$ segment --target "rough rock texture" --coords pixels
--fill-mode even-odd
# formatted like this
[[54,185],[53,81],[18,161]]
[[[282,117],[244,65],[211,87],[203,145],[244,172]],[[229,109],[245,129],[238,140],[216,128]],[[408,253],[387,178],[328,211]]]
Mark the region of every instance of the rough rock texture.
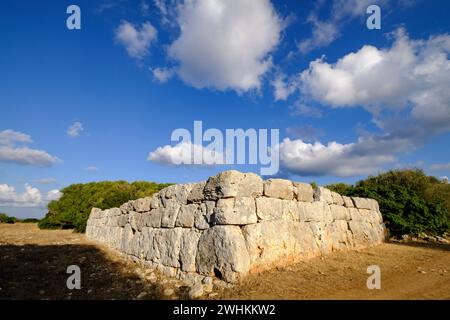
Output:
[[171,186],[150,197],[127,202],[120,207],[106,210],[92,209],[86,231],[87,237],[103,242],[133,260],[190,283],[204,283],[216,278],[229,282],[236,282],[250,272],[256,272],[341,250],[349,250],[375,245],[383,241],[385,236],[385,229],[377,201],[370,199],[344,197],[323,187],[313,188],[308,184],[279,179],[264,180],[252,173],[241,173],[237,171],[226,171],[201,183]]

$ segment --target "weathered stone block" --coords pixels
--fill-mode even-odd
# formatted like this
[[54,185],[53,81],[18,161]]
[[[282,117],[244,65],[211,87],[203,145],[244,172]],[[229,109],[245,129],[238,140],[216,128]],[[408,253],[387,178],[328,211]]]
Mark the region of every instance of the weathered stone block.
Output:
[[208,276],[217,276],[228,282],[236,282],[244,275],[248,273],[250,266],[250,260],[245,241],[240,228],[237,226],[215,226],[204,231],[199,240],[198,249],[196,257],[196,269],[198,273]]
[[218,199],[217,206],[214,210],[213,222],[218,225],[243,225],[255,223],[257,222],[255,199],[250,197],[240,197],[236,198]]
[[295,197],[298,201],[309,202],[313,202],[314,200],[314,191],[311,185],[312,184],[294,182],[293,185],[294,185],[294,189]]
[[190,204],[186,205],[182,205],[180,208],[175,225],[177,227],[190,228],[194,227],[195,215],[198,208],[198,204]]
[[292,182],[288,180],[280,179],[269,179],[264,182],[264,195],[267,197],[282,199],[290,200],[294,199],[294,187]]
[[262,195],[263,189],[263,180],[258,175],[251,173],[241,173],[234,170],[226,171],[208,179],[204,189],[204,195],[206,200],[217,200],[221,198],[240,197],[256,197]]
[[281,219],[283,215],[283,204],[281,199],[277,199],[264,197],[257,197],[256,200],[256,209],[257,215],[260,220],[272,220]]
[[324,187],[320,187],[319,185],[314,191],[314,200],[317,201],[322,201],[332,205],[333,202],[333,198],[330,190]]

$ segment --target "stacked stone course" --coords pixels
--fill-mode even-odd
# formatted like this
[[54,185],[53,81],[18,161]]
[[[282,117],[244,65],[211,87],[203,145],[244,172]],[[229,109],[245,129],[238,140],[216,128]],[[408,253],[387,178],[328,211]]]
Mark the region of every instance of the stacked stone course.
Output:
[[106,210],[92,209],[87,225],[86,234],[88,238],[102,242],[130,258],[168,275],[188,282],[209,281],[215,277],[228,282],[236,282],[250,272],[257,272],[274,267],[296,262],[335,251],[363,248],[381,243],[385,237],[385,229],[377,202],[372,199],[344,197],[323,187],[313,188],[308,184],[279,179],[262,180],[257,174],[226,171],[199,183],[169,186],[153,196],[128,202],[119,207]]

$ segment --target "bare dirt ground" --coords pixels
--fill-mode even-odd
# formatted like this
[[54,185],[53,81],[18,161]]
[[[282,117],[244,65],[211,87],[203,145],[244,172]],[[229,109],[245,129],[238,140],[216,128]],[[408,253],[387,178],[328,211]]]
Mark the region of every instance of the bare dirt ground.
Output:
[[[187,288],[153,273],[148,273],[105,247],[89,241],[81,234],[76,234],[69,230],[39,230],[35,224],[18,224],[10,225],[0,224],[0,299],[134,299],[138,297],[148,299],[183,299]],[[388,243],[372,248],[350,252],[340,252],[294,265],[269,271],[256,275],[250,275],[240,284],[232,289],[216,293],[213,299],[450,299],[450,245],[414,242],[405,244]],[[69,290],[66,286],[67,276],[66,267],[73,264],[80,265],[82,290]],[[369,265],[378,265],[381,269],[381,290],[368,290],[366,286],[367,275],[366,270]],[[167,292],[167,288],[173,288],[171,292]]]

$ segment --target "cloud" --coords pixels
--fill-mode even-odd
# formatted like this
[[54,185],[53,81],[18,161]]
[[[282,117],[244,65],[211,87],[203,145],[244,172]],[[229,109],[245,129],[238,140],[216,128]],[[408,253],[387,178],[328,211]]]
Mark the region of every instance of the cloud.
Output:
[[449,178],[446,176],[442,176],[441,178],[440,176],[440,180],[444,183],[447,183],[448,185],[449,181]]
[[262,76],[271,68],[272,64],[270,53],[275,49],[279,42],[283,24],[269,0],[188,0],[178,6],[177,22],[180,29],[180,35],[170,46],[168,50],[169,56],[179,63],[177,73],[184,82],[196,88],[212,88],[220,90],[230,89],[242,92],[260,88]]
[[274,89],[274,93],[275,101],[283,101],[287,100],[289,96],[293,94],[297,89],[298,88],[298,84],[296,80],[292,80],[288,82],[286,80],[286,76],[284,75],[279,75],[271,82],[272,86]]
[[94,166],[89,166],[84,169],[84,170],[92,172],[95,172],[99,170],[98,167]]
[[200,145],[193,144],[189,142],[181,142],[174,146],[167,145],[162,147],[158,147],[156,150],[149,153],[148,160],[163,165],[171,166],[182,165],[190,165],[195,163],[194,159],[203,159],[198,165],[219,165],[224,164],[224,156],[222,153],[211,150]]
[[360,139],[357,143],[342,144],[335,142],[331,142],[325,145],[319,142],[311,143],[307,143],[300,139],[294,140],[287,138],[276,148],[280,154],[280,162],[282,171],[292,175],[309,176],[324,176],[329,175],[343,177],[357,176],[377,173],[382,166],[396,161],[396,159],[390,152],[392,148],[383,151],[373,147],[373,140],[369,139]]
[[333,64],[326,63],[323,58],[314,61],[310,64],[309,69],[302,72],[300,76],[301,81],[300,89],[303,94],[321,103],[335,108],[346,107],[357,107],[361,106],[373,114],[378,125],[384,129],[391,129],[398,126],[398,122],[390,123],[382,118],[382,112],[406,112],[410,128],[433,134],[450,130],[450,93],[448,89],[450,85],[450,61],[448,57],[450,50],[450,35],[433,36],[426,40],[411,40],[403,29],[399,29],[394,34],[395,40],[391,48],[381,49],[367,45],[356,52],[346,55]]
[[450,171],[450,163],[439,163],[437,164],[432,164],[429,168],[429,170],[434,171]]
[[0,145],[11,145],[17,142],[22,143],[31,143],[33,142],[30,136],[26,134],[12,130],[9,129],[7,130],[0,131]]
[[6,184],[0,184],[0,206],[5,207],[15,207],[44,208],[50,201],[59,199],[61,195],[60,190],[51,190],[45,194],[44,194],[38,189],[27,184],[25,184],[23,193],[17,193],[14,187]]
[[33,181],[34,183],[46,185],[50,184],[54,184],[58,181],[54,178],[43,178],[41,179],[37,179]]
[[23,133],[8,129],[6,130],[0,131],[0,162],[13,163],[23,165],[46,166],[50,166],[61,161],[60,159],[47,153],[46,151],[30,148],[26,146],[17,146],[18,143],[28,144],[33,142],[31,136]]
[[135,26],[131,23],[127,21],[123,21],[115,31],[115,36],[116,40],[126,48],[128,55],[134,58],[138,59],[142,59],[148,54],[149,48],[151,44],[157,37],[157,30],[152,26],[150,22],[146,22],[142,23],[140,28]]
[[163,68],[153,68],[155,69],[151,69],[153,76],[158,82],[162,83],[166,83],[174,74],[174,73],[173,69]]
[[307,22],[312,25],[312,33],[310,37],[299,42],[298,48],[301,53],[306,54],[316,49],[328,46],[340,36],[340,30],[343,25],[356,18],[365,16],[367,7],[375,4],[383,7],[383,9],[389,4],[389,0],[333,0],[330,11],[330,15],[329,19],[319,20],[319,12],[325,2],[321,1],[317,2],[315,7],[308,17]]
[[79,136],[82,131],[83,133],[84,129],[82,123],[78,122],[76,122],[74,123],[68,127],[67,132],[68,135],[73,138]]

